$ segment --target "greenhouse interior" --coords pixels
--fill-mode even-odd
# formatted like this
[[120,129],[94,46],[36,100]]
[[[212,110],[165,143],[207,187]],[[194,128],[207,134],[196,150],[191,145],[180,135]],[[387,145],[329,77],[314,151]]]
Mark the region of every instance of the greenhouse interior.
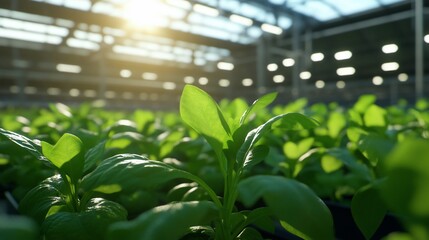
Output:
[[227,240],[346,239],[429,240],[429,81],[429,1],[425,0],[0,0],[0,240],[103,239],[181,240],[202,239]]

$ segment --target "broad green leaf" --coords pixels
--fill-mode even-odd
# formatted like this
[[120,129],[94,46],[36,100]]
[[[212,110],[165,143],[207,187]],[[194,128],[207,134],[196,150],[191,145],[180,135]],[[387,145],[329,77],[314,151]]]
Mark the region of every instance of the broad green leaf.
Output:
[[179,239],[186,234],[190,232],[190,227],[197,226],[203,226],[208,224],[213,220],[218,217],[218,210],[212,202],[206,201],[194,201],[190,202],[180,202],[172,203],[154,208],[142,214],[133,221],[116,223],[111,226],[108,231],[108,239],[113,240],[117,239],[128,240],[136,240],[134,239],[146,240],[163,239],[174,240]]
[[262,136],[271,129],[272,125],[278,121],[281,128],[287,130],[298,130],[310,128],[314,128],[318,123],[314,120],[303,115],[298,113],[287,113],[273,117],[258,127],[252,130],[248,133],[244,142],[241,146],[237,154],[237,162],[239,167],[243,166],[247,156],[250,152],[253,147]]
[[216,102],[204,91],[192,85],[186,85],[182,93],[180,101],[180,113],[182,120],[203,136],[211,146],[220,160],[220,164],[222,171],[226,172],[226,160],[223,152],[223,148],[227,148],[227,143],[231,138],[230,129],[224,117],[224,116]]
[[39,239],[39,231],[36,224],[29,218],[21,216],[5,215],[0,215],[0,235],[2,240],[34,240]]
[[357,176],[363,181],[367,183],[371,182],[372,181],[372,177],[371,173],[369,169],[365,164],[358,162],[356,158],[351,152],[346,149],[342,148],[334,148],[326,150],[326,154],[328,154],[339,160],[341,160],[348,169]]
[[60,175],[56,175],[43,181],[38,185],[29,191],[25,196],[20,202],[19,207],[19,212],[32,218],[40,224],[42,223],[46,215],[51,207],[55,205],[64,205],[66,204],[65,200],[61,197],[63,194],[61,191],[63,187],[63,183]]
[[90,149],[85,153],[85,158],[84,156],[85,161],[84,166],[84,173],[88,172],[90,170],[94,167],[95,167],[98,162],[100,162],[105,150],[105,147],[106,141],[102,141],[95,146]]
[[410,220],[421,219],[429,220],[429,163],[428,159],[429,153],[429,143],[427,140],[407,139],[396,146],[384,163],[385,172],[387,179],[383,184],[381,189],[382,196],[388,207],[396,213],[405,216]]
[[314,139],[312,138],[306,138],[296,143],[295,143],[291,141],[286,142],[283,147],[283,151],[287,158],[288,157],[290,159],[296,160],[309,150],[313,143],[314,143]]
[[65,133],[57,142],[54,146],[46,142],[42,142],[42,151],[48,160],[60,170],[60,172],[67,174],[74,182],[81,177],[83,170],[84,165],[84,161],[83,157],[76,156],[81,152],[83,147],[83,143],[79,138],[74,135],[67,133]]
[[339,112],[332,112],[329,117],[328,121],[327,122],[327,127],[329,132],[329,136],[333,138],[337,138],[340,136],[339,135],[346,125],[346,120],[345,116],[341,113]]
[[414,238],[411,234],[400,232],[395,232],[391,233],[382,239],[385,240],[414,240],[417,238]]
[[267,206],[276,217],[284,223],[288,231],[305,239],[334,239],[333,224],[333,220],[329,210],[326,205],[322,202],[312,190],[305,185],[292,179],[288,179],[278,176],[266,176],[260,175],[247,178],[240,182],[239,187],[239,199],[243,202],[246,207],[250,207],[256,203],[258,199],[262,198]]
[[362,95],[354,105],[352,109],[353,109],[359,113],[362,114],[364,114],[371,105],[375,103],[376,99],[376,96],[371,94],[366,94],[368,95]]
[[247,119],[251,113],[256,112],[262,109],[263,109],[273,102],[276,98],[278,94],[274,92],[275,93],[270,93],[265,95],[254,101],[250,107],[244,112],[240,119],[240,125],[244,124]]
[[385,109],[376,105],[372,105],[365,111],[364,116],[364,122],[365,126],[370,127],[386,128],[387,126],[387,116],[386,118],[387,113]]
[[111,137],[106,143],[105,147],[108,149],[113,148],[124,149],[134,143],[138,143],[142,141],[144,138],[142,134],[135,132],[121,132],[113,135]]
[[348,127],[346,131],[347,136],[350,141],[356,143],[364,136],[368,135],[368,133],[364,130],[360,128],[356,127]]
[[347,113],[349,118],[350,123],[351,123],[356,126],[363,126],[364,122],[363,123],[363,119],[360,113],[352,109],[349,109]]
[[142,189],[152,189],[158,187],[160,184],[165,183],[173,179],[186,178],[189,174],[189,173],[179,170],[163,162],[151,160],[136,154],[119,154],[102,161],[96,169],[84,177],[80,186],[87,191],[94,191],[109,194],[122,191],[131,192]]
[[269,151],[269,147],[268,147],[265,145],[259,145],[255,147],[247,154],[243,168],[246,169],[248,169],[257,164],[263,161],[266,156],[268,155]]
[[353,218],[356,224],[365,237],[366,239],[370,239],[380,225],[387,211],[385,204],[381,198],[379,194],[379,188],[375,185],[369,185],[359,190],[359,191],[354,194],[351,204],[351,210]]
[[0,134],[4,136],[14,143],[21,147],[27,151],[38,159],[44,161],[46,161],[46,159],[41,152],[41,147],[38,141],[35,141],[28,138],[22,135],[0,128]]
[[362,153],[370,162],[372,166],[376,166],[381,161],[383,161],[393,148],[395,143],[394,141],[382,136],[375,133],[371,133],[362,137],[358,143],[358,148]]
[[60,212],[47,217],[42,226],[42,228],[47,240],[53,239],[76,240],[76,239],[83,240],[106,239],[107,232],[106,230],[112,223],[126,220],[127,216],[126,209],[117,203],[100,198],[92,198],[86,205],[82,212]]
[[342,165],[343,167],[343,162],[332,155],[326,154],[322,156],[321,161],[321,165],[323,170],[327,173],[329,173],[338,170]]

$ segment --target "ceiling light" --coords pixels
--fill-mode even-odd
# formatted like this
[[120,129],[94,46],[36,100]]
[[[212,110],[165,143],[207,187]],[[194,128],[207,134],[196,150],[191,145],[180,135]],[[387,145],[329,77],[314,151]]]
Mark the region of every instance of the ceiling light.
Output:
[[218,62],[217,65],[218,68],[222,70],[230,71],[234,69],[234,65],[232,63],[224,62]]
[[209,78],[204,77],[202,77],[198,79],[199,84],[202,85],[207,85],[209,80],[207,79]]
[[336,60],[343,60],[350,59],[352,56],[352,52],[348,50],[344,51],[342,51],[335,53],[335,55],[334,56]]
[[372,80],[372,83],[375,85],[379,85],[383,84],[383,78],[379,76],[374,76]]
[[248,86],[252,86],[253,84],[253,80],[249,78],[246,78],[242,80],[242,85],[248,87]]
[[215,17],[219,15],[219,11],[217,9],[213,8],[203,5],[199,4],[195,4],[193,7],[193,10],[196,12],[209,16]]
[[48,88],[47,90],[47,94],[50,95],[59,95],[61,94],[61,90],[58,88],[50,87],[52,88]]
[[397,52],[398,48],[399,47],[395,44],[386,44],[388,45],[384,45],[382,48],[382,51],[387,54],[393,53]]
[[277,35],[281,35],[283,31],[280,27],[265,23],[261,25],[261,29],[266,32]]
[[61,72],[72,73],[80,73],[82,69],[81,68],[80,66],[76,65],[67,64],[59,63],[61,64],[57,64],[56,67],[57,71]]
[[220,79],[219,82],[219,86],[224,87],[228,87],[230,85],[230,81],[227,79]]
[[345,67],[341,68],[338,68],[336,71],[337,75],[341,76],[345,76],[352,75],[355,73],[355,68],[351,67]]
[[324,58],[324,54],[319,52],[317,53],[313,53],[311,56],[311,60],[314,62],[318,62],[323,60]]
[[381,65],[381,69],[384,71],[394,71],[398,69],[399,68],[399,64],[396,62],[387,62],[389,63],[384,63]]
[[253,24],[253,20],[249,18],[234,14],[233,14],[229,16],[230,20],[236,23],[237,23],[241,24],[245,26],[251,26]]
[[150,72],[146,72],[142,74],[142,78],[146,80],[156,80],[158,77],[159,76],[155,73]]
[[301,72],[299,75],[302,80],[307,80],[311,78],[311,73],[308,71],[303,71],[305,72]]
[[338,89],[342,89],[345,88],[346,85],[344,81],[340,80],[341,81],[337,81],[336,86]]
[[424,36],[424,41],[429,44],[429,34],[428,34]]
[[276,75],[273,77],[273,81],[276,83],[280,83],[284,82],[285,78],[283,75]]
[[84,91],[83,95],[86,97],[93,98],[97,96],[97,92],[96,91],[91,89],[88,89]]
[[285,67],[290,67],[294,65],[295,64],[295,60],[291,58],[287,58],[283,60],[282,63]]
[[408,79],[409,78],[407,74],[406,73],[402,73],[398,75],[398,80],[402,82],[406,82]]
[[267,70],[273,72],[271,71],[276,71],[278,69],[278,65],[274,63],[271,63],[267,65]]
[[126,69],[122,69],[120,72],[120,76],[124,78],[128,78],[131,77],[132,73],[130,70]]
[[195,81],[194,77],[190,76],[185,76],[184,78],[184,82],[188,84],[191,84],[195,82]]
[[162,86],[164,90],[165,89],[168,90],[172,90],[176,89],[176,83],[172,82],[164,82]]
[[80,94],[80,90],[75,88],[73,88],[69,90],[69,95],[73,97],[78,97]]
[[322,80],[317,80],[315,83],[316,88],[320,88],[318,89],[323,88],[324,88],[325,84],[326,83]]

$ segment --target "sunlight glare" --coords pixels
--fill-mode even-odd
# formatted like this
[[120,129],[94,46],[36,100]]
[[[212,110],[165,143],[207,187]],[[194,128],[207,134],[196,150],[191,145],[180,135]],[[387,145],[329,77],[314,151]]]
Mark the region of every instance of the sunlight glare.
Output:
[[169,21],[168,17],[164,15],[165,11],[167,7],[163,3],[158,0],[147,0],[143,1],[139,0],[129,0],[123,7],[123,18],[128,20],[130,26],[140,28],[150,28],[148,29],[159,27],[163,27],[168,25]]

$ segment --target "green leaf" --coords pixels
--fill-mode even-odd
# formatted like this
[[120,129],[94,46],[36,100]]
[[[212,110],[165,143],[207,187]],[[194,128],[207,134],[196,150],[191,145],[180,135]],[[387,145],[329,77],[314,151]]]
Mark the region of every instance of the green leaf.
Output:
[[244,164],[243,169],[248,169],[257,164],[263,161],[266,156],[268,155],[269,151],[269,147],[265,145],[259,145],[255,147],[247,154]]
[[16,216],[0,215],[0,235],[2,240],[34,240],[39,239],[39,231],[36,224],[29,218],[21,216]]
[[64,205],[66,204],[65,200],[61,196],[64,194],[60,191],[63,190],[63,182],[60,175],[56,175],[43,181],[38,185],[29,191],[25,196],[20,202],[19,207],[19,213],[29,216],[41,224],[49,210],[53,206],[60,205]]
[[366,94],[368,95],[362,95],[354,105],[353,108],[356,111],[361,114],[364,114],[371,105],[375,103],[376,99],[376,96],[371,94]]
[[248,133],[244,142],[241,146],[237,154],[237,162],[239,167],[244,166],[246,159],[250,159],[247,156],[250,152],[253,147],[261,137],[271,129],[272,125],[278,121],[280,122],[279,126],[286,130],[294,130],[312,128],[318,125],[316,121],[301,114],[297,113],[287,113],[273,117],[258,127],[252,130]]
[[296,143],[289,141],[284,144],[283,149],[284,154],[290,159],[296,160],[309,150],[313,143],[314,143],[314,139],[312,138],[306,138]]
[[41,148],[39,142],[37,141],[32,140],[22,135],[0,128],[0,134],[4,136],[14,143],[21,147],[27,151],[38,159],[44,161],[46,161],[46,159],[41,152]]
[[393,148],[395,144],[394,141],[382,136],[375,133],[370,133],[370,134],[362,136],[358,144],[358,148],[362,153],[370,162],[372,166],[376,166],[381,161],[383,161]]
[[239,187],[239,197],[245,206],[249,207],[255,204],[261,197],[274,215],[288,226],[287,230],[296,235],[306,239],[333,239],[334,237],[332,217],[328,208],[317,196],[314,192],[305,185],[292,179],[288,179],[278,176],[265,176],[261,175],[248,178],[240,182]]
[[106,141],[102,141],[95,146],[90,149],[85,153],[85,158],[84,156],[85,161],[84,166],[84,172],[87,172],[93,168],[99,162],[100,162],[105,150],[105,147]]
[[351,204],[351,210],[353,218],[358,227],[365,237],[366,239],[370,239],[380,225],[387,211],[385,204],[381,198],[379,194],[379,190],[377,185],[368,185],[359,190],[353,197]]
[[329,136],[333,138],[338,138],[341,132],[346,125],[347,124],[345,116],[342,113],[338,112],[332,112],[329,117],[328,121],[327,122],[327,127],[329,132]]
[[60,170],[60,172],[64,173],[74,180],[79,179],[83,172],[84,160],[83,158],[76,157],[81,151],[83,145],[81,140],[76,136],[71,134],[65,133],[57,142],[54,146],[46,142],[42,142],[42,151],[48,160]]
[[94,191],[109,194],[122,191],[131,192],[142,189],[152,189],[173,179],[189,177],[189,173],[177,169],[163,162],[151,160],[136,154],[119,154],[102,161],[100,165],[93,171],[84,177],[81,183],[82,188],[87,191]]
[[192,85],[186,85],[182,93],[180,101],[180,113],[182,120],[204,137],[214,150],[219,159],[221,168],[224,173],[226,172],[226,160],[223,152],[223,148],[227,148],[227,143],[231,138],[230,129],[226,121],[222,112],[216,102],[204,91]]
[[259,110],[263,109],[273,102],[276,98],[278,94],[276,93],[271,93],[267,94],[254,101],[250,107],[246,109],[246,110],[243,114],[240,119],[240,125],[244,124],[247,119],[251,113],[256,112],[260,111]]
[[338,170],[342,165],[343,167],[343,162],[332,155],[326,154],[322,156],[321,161],[321,165],[323,169],[326,173],[329,173]]
[[48,217],[43,223],[42,228],[47,240],[53,239],[76,240],[76,239],[83,240],[101,239],[105,239],[107,233],[106,229],[114,222],[126,220],[127,214],[126,210],[120,204],[100,198],[92,198],[86,205],[82,212],[59,212]]
[[140,215],[139,217],[132,221],[126,222],[119,222],[114,224],[109,228],[108,235],[108,239],[112,240],[116,239],[129,240],[133,240],[137,239],[144,240],[165,239],[172,240],[179,239],[187,233],[190,232],[190,227],[197,226],[203,226],[210,223],[213,220],[218,217],[218,210],[212,202],[206,201],[193,201],[191,202],[182,202],[172,203],[154,208]]
[[383,184],[381,189],[382,196],[388,207],[396,213],[405,216],[410,220],[424,219],[429,220],[429,188],[429,163],[428,159],[429,153],[429,143],[427,140],[407,139],[396,146],[383,164],[387,178]]
[[373,127],[386,128],[387,126],[387,116],[386,118],[387,113],[385,109],[376,105],[372,105],[365,111],[364,116],[364,120],[365,126],[369,127]]

